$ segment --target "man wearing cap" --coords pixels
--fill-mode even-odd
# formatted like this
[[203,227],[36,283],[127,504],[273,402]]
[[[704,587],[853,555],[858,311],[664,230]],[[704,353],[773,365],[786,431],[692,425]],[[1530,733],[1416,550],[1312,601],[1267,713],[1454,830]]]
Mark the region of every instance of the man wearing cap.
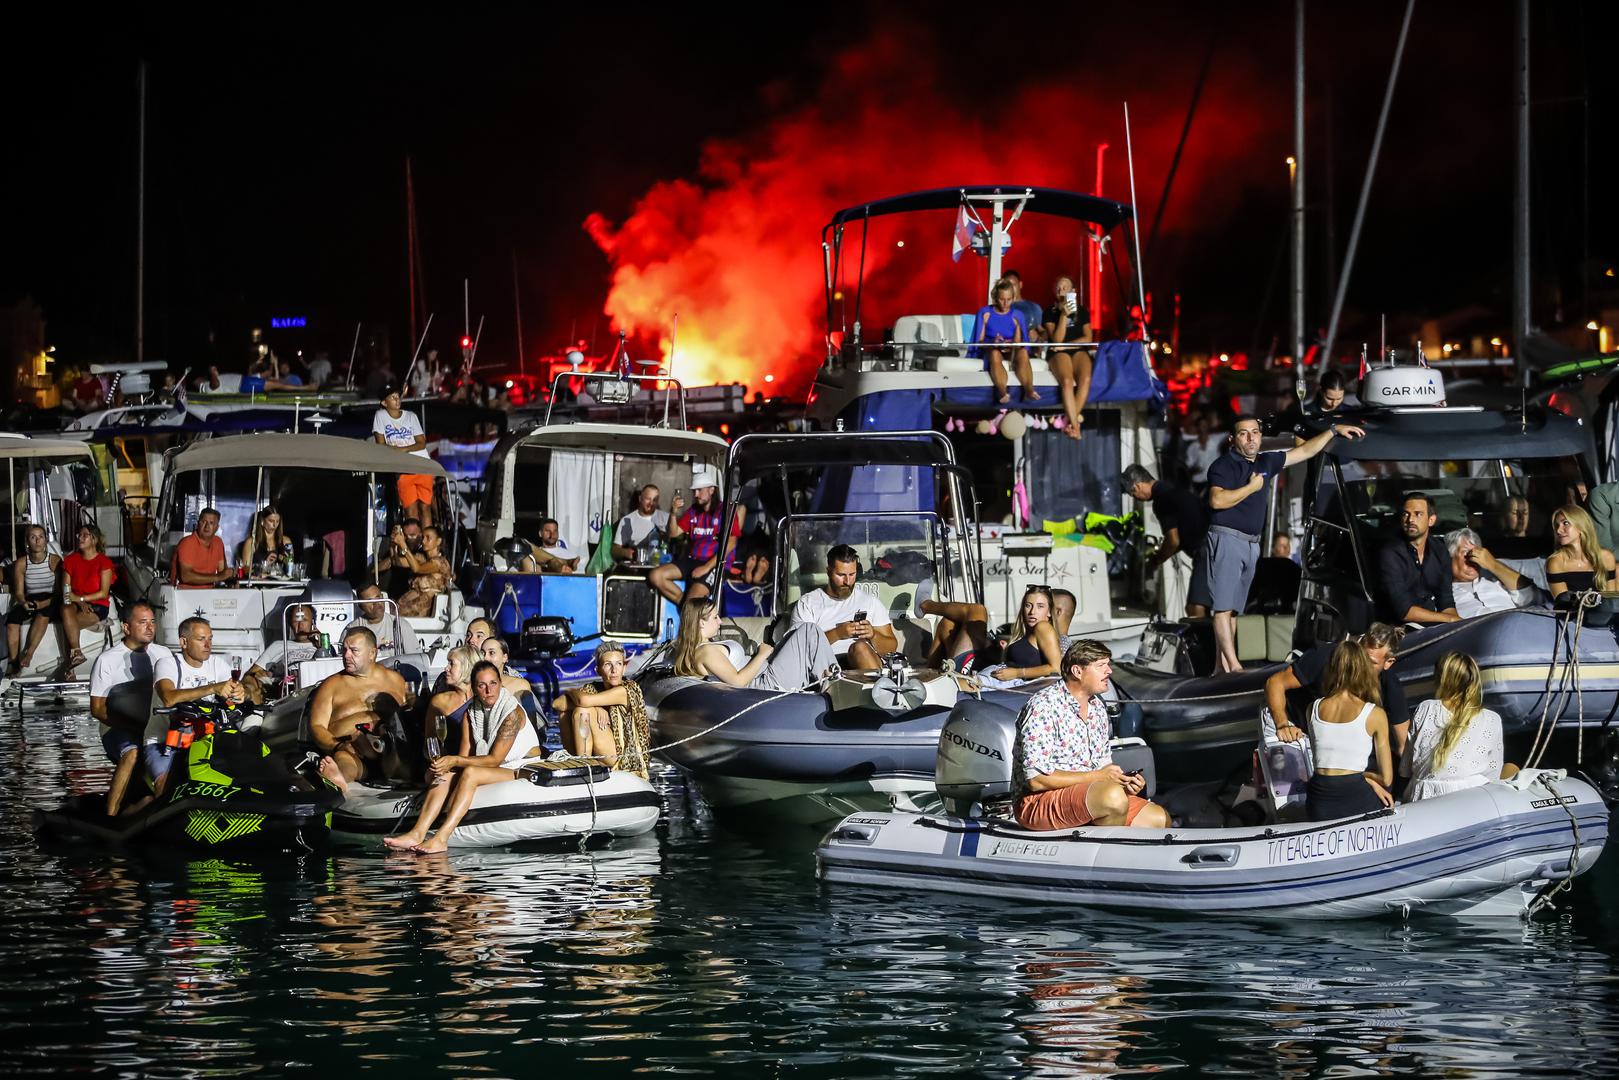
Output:
[[693,467],[692,484],[693,505],[682,513],[685,503],[678,491],[672,501],[668,535],[671,541],[689,535],[691,539],[687,554],[652,570],[647,580],[663,597],[678,605],[682,598],[682,592],[676,583],[683,579],[688,582],[686,595],[706,597],[712,590],[714,573],[721,559],[728,558],[741,530],[743,513],[739,507],[723,554],[720,550],[719,536],[723,525],[723,509],[718,490],[719,477],[716,469],[704,463]]
[[[373,438],[377,442],[421,458],[431,458],[426,449],[425,430],[416,414],[402,410],[399,388],[390,383],[382,388],[380,395],[381,406],[373,416]],[[424,526],[432,525],[433,479],[431,475],[400,474],[397,482],[401,518],[414,518]]]

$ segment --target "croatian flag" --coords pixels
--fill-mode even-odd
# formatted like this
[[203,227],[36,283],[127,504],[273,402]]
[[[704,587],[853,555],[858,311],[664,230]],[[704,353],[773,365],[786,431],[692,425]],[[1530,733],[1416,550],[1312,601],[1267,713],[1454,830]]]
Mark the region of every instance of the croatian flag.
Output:
[[963,252],[970,248],[974,235],[979,229],[978,224],[969,216],[966,206],[962,205],[958,211],[958,217],[954,231],[952,260],[958,262]]

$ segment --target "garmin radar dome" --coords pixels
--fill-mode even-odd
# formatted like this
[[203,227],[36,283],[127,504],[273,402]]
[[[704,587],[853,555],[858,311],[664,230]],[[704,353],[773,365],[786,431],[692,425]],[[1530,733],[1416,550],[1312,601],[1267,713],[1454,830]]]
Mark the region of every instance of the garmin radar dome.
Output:
[[1445,387],[1442,374],[1434,369],[1420,366],[1394,367],[1394,366],[1369,369],[1361,380],[1360,399],[1364,405],[1386,408],[1444,407],[1446,403]]

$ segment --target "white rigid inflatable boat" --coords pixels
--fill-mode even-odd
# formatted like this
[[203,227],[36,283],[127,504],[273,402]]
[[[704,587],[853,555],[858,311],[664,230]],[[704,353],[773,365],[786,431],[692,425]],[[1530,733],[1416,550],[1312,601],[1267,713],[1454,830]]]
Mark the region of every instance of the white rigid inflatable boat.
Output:
[[980,799],[1010,795],[1015,716],[988,703],[968,701],[956,707],[941,736],[937,782],[951,814],[857,813],[842,820],[817,851],[820,877],[827,882],[912,888],[1104,907],[1210,915],[1356,918],[1423,911],[1444,914],[1521,914],[1537,895],[1594,866],[1607,839],[1609,810],[1593,787],[1560,771],[1529,771],[1513,779],[1339,821],[1221,829],[1149,829],[1098,826],[1052,832],[1027,831],[1009,819],[970,816]]
[[[612,771],[601,765],[558,768],[538,763],[520,768],[518,779],[480,787],[466,816],[449,839],[451,848],[480,848],[550,840],[575,839],[582,835],[635,836],[652,830],[662,809],[658,793],[648,781],[630,772]],[[346,800],[332,815],[331,832],[335,842],[380,845],[384,837],[408,831],[418,812],[425,790],[370,786],[351,783]]]

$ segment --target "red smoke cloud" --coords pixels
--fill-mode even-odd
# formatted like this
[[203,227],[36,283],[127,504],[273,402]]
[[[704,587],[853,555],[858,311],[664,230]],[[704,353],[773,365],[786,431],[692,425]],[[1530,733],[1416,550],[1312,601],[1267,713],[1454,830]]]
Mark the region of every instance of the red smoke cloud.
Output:
[[[1147,230],[1185,115],[1197,63],[1099,70],[1106,55],[1087,53],[1082,69],[1012,87],[987,84],[914,27],[890,27],[834,58],[812,97],[788,107],[761,131],[705,145],[697,177],[656,183],[618,226],[596,213],[585,224],[613,268],[605,310],[617,326],[666,351],[672,318],[679,313],[674,373],[689,385],[736,381],[771,394],[803,394],[823,356],[824,303],[820,229],[837,208],[912,190],[981,183],[1047,186],[1083,191],[1095,188],[1095,144],[1109,142],[1104,195],[1129,202],[1121,101],[1130,100],[1143,233]],[[1261,96],[1257,73],[1217,68],[1209,78],[1162,229],[1160,249],[1177,247],[1176,234],[1229,211],[1242,186],[1230,178],[1258,146],[1275,159],[1276,184],[1284,184],[1286,99]],[[954,214],[901,215],[873,222],[865,258],[864,337],[871,341],[901,313],[965,312],[982,304],[984,263],[970,255],[953,264],[949,256]],[[1045,302],[1057,274],[1079,274],[1084,243],[1080,224],[1028,215],[1016,227],[1007,266],[1021,269],[1030,298]],[[845,238],[846,279],[852,286],[860,236],[855,228]],[[1164,290],[1172,267],[1148,266],[1148,290]],[[962,101],[963,76],[983,92],[979,100]],[[1104,262],[1104,286],[1111,293],[1113,273]]]

